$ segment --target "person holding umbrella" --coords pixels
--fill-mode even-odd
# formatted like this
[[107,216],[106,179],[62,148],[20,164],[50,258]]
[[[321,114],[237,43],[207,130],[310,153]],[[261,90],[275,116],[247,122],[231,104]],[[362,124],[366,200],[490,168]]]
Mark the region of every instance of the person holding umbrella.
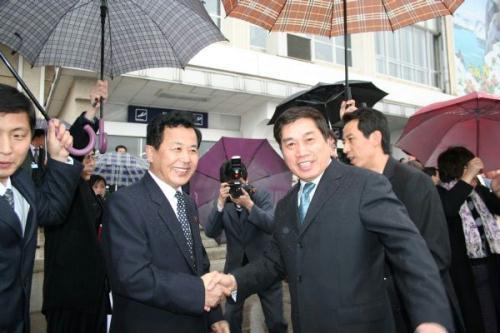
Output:
[[452,253],[452,259],[450,272],[455,286],[468,332],[481,333],[500,333],[500,227],[497,222],[494,214],[500,215],[500,174],[495,175],[491,183],[491,191],[478,182],[477,177],[484,167],[483,161],[466,148],[461,146],[448,148],[438,156],[438,166],[441,182],[438,189],[447,219]]
[[[96,196],[88,181],[95,168],[95,161],[94,150],[83,156],[73,156],[73,158],[82,161],[83,167],[76,192],[72,197],[72,204],[63,224],[45,228],[45,261],[42,312],[45,316],[47,321],[47,333],[61,333],[65,332],[86,333],[106,333],[107,295],[108,291],[105,282],[105,270],[104,261],[98,239],[98,228],[101,223],[102,207],[103,202]],[[74,147],[79,148],[86,146],[88,139],[83,128],[87,123],[95,129],[97,125],[96,115],[99,108],[99,101],[107,99],[107,81],[98,81],[90,94],[91,102],[88,109],[76,120],[70,130],[74,137]]]
[[47,146],[50,156],[47,162],[47,171],[40,187],[36,187],[28,173],[20,168],[28,152],[35,124],[35,111],[29,99],[15,88],[0,83],[0,277],[0,332],[19,333],[30,333],[30,303],[31,285],[37,239],[36,234],[38,225],[49,225],[62,223],[69,209],[73,195],[77,186],[81,164],[68,158],[68,149],[73,141],[70,134],[57,119],[48,123]]

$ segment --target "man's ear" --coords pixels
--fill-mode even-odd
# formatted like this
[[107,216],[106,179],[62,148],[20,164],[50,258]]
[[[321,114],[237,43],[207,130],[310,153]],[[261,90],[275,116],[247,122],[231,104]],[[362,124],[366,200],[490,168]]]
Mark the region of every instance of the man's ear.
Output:
[[152,163],[154,160],[154,154],[155,148],[154,147],[150,145],[146,145],[145,150],[147,159],[149,163]]
[[376,130],[370,134],[369,138],[373,145],[374,144],[376,146],[382,146],[382,133],[378,130]]

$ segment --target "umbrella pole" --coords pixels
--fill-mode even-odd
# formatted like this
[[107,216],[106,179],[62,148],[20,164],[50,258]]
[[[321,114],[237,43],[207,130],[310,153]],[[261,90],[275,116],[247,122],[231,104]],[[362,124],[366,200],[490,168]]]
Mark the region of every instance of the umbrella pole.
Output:
[[[108,9],[107,4],[107,0],[101,0],[100,12],[101,20],[101,49],[100,70],[100,80],[103,80],[104,76],[104,62],[105,40],[105,26],[107,11]],[[100,118],[103,119],[103,100],[101,96],[100,101]]]
[[43,107],[32,93],[31,91],[24,81],[19,75],[15,69],[5,56],[1,50],[0,53],[0,57],[6,66],[21,86],[25,92],[35,105],[40,112],[47,121],[51,120],[47,113]]
[[351,93],[349,85],[348,74],[348,54],[347,43],[348,39],[347,28],[347,0],[344,0],[343,3],[344,26],[344,52],[345,74],[345,99],[346,101],[352,99]]

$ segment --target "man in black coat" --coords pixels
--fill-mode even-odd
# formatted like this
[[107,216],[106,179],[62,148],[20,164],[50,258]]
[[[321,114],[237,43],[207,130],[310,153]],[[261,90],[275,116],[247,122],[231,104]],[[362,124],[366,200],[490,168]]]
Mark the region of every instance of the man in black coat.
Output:
[[191,116],[178,112],[173,112],[155,118],[147,125],[146,154],[151,167],[141,181],[114,193],[106,202],[103,223],[103,239],[105,259],[113,296],[113,312],[111,326],[111,333],[135,333],[139,332],[158,333],[170,332],[183,333],[204,333],[210,330],[219,333],[229,333],[228,323],[222,320],[222,311],[217,305],[226,290],[219,287],[211,289],[206,288],[209,266],[209,261],[201,240],[196,206],[190,198],[181,191],[181,187],[188,182],[197,168],[199,143]]
[[51,157],[48,161],[47,170],[42,186],[36,189],[29,174],[20,168],[28,152],[35,123],[35,112],[29,100],[15,88],[0,84],[0,286],[0,332],[17,333],[28,333],[30,329],[29,307],[32,277],[37,238],[36,233],[39,224],[47,225],[61,223],[65,218],[78,182],[81,165],[68,159],[67,147],[72,145],[72,137],[56,119],[49,123],[48,134],[48,149]]
[[[95,168],[94,151],[92,150],[84,156],[72,156],[83,164],[80,180],[69,211],[64,224],[45,227],[45,261],[42,312],[47,320],[47,333],[63,333],[67,332],[92,333],[106,333],[106,303],[108,295],[105,286],[105,269],[104,260],[97,235],[97,228],[100,223],[103,208],[101,201],[97,198],[88,181]],[[98,120],[94,117],[99,109],[99,103],[90,103],[88,110],[77,118],[71,127],[70,132],[74,139],[73,144],[75,148],[81,149],[87,146],[89,139],[83,128],[87,123],[97,132]],[[107,81],[98,81],[91,91],[90,96],[91,101],[98,100],[107,100]]]
[[413,329],[419,333],[453,332],[453,322],[446,294],[442,285],[437,267],[423,239],[409,218],[404,207],[391,190],[391,185],[385,177],[370,171],[346,165],[331,159],[331,141],[326,120],[320,112],[310,107],[293,107],[284,112],[274,125],[275,138],[280,145],[286,164],[301,181],[278,203],[275,213],[276,227],[271,245],[260,260],[226,275],[216,276],[209,286],[219,282],[237,292],[236,299],[266,287],[277,280],[287,278],[290,288],[293,327],[295,333],[370,333],[377,332],[396,333],[391,308],[384,283],[384,264],[387,259],[393,266],[396,283],[402,291]]
[[[224,230],[227,242],[227,253],[224,272],[228,272],[243,266],[260,258],[271,240],[274,229],[274,209],[270,193],[261,188],[253,190],[247,187],[249,193],[241,185],[247,184],[248,176],[246,166],[242,163],[235,170],[231,159],[224,162],[220,168],[221,183],[219,195],[208,218],[208,222],[205,226],[205,232],[208,237],[218,238]],[[262,306],[267,327],[270,333],[286,333],[287,327],[283,318],[282,286],[280,281],[263,291],[258,293]],[[231,333],[240,333],[242,324],[244,299],[234,304],[226,303],[225,308],[225,318],[230,324]],[[233,185],[233,191],[231,191],[231,181],[234,185],[235,173],[239,178],[241,192],[237,192],[237,188]]]
[[[344,153],[353,165],[382,174],[388,178],[397,197],[405,206],[411,219],[424,239],[437,265],[453,311],[457,332],[464,332],[464,326],[458,302],[449,273],[451,261],[451,252],[446,220],[438,193],[430,178],[418,169],[401,163],[391,157],[390,134],[386,117],[379,111],[369,108],[360,108],[355,111],[346,113],[343,118]],[[386,273],[386,280],[396,321],[398,332],[413,332],[408,316],[401,301],[402,295],[394,286],[390,265]]]

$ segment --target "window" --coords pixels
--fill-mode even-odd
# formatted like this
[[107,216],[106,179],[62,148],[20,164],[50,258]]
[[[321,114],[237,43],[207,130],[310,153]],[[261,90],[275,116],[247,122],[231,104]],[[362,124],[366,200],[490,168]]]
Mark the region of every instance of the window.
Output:
[[291,57],[306,60],[311,60],[311,42],[309,38],[302,37],[294,35],[288,34],[287,37],[287,46],[288,56]]
[[441,45],[442,41],[437,28],[436,20],[431,20],[418,25],[411,26],[391,32],[379,32],[375,34],[376,50],[376,62],[377,72],[386,74],[408,80],[438,87],[441,86],[441,75],[439,62]]
[[[330,38],[322,36],[311,36],[313,43],[313,59],[318,60],[340,64],[345,64],[344,43],[344,36],[334,37]],[[349,35],[347,38],[347,47],[348,65],[351,66],[352,64],[351,54],[350,39]]]
[[252,25],[250,25],[250,46],[255,49],[264,50],[266,49],[266,47],[268,32],[264,29],[260,27]]
[[[316,60],[340,64],[344,64],[344,36],[330,38],[322,36],[298,36],[289,34],[287,39],[288,45],[288,56],[305,60]],[[347,40],[348,48],[348,64],[352,65],[350,42],[350,36]]]
[[221,26],[221,12],[220,1],[218,0],[201,0],[204,5],[207,11],[214,22],[220,29]]

